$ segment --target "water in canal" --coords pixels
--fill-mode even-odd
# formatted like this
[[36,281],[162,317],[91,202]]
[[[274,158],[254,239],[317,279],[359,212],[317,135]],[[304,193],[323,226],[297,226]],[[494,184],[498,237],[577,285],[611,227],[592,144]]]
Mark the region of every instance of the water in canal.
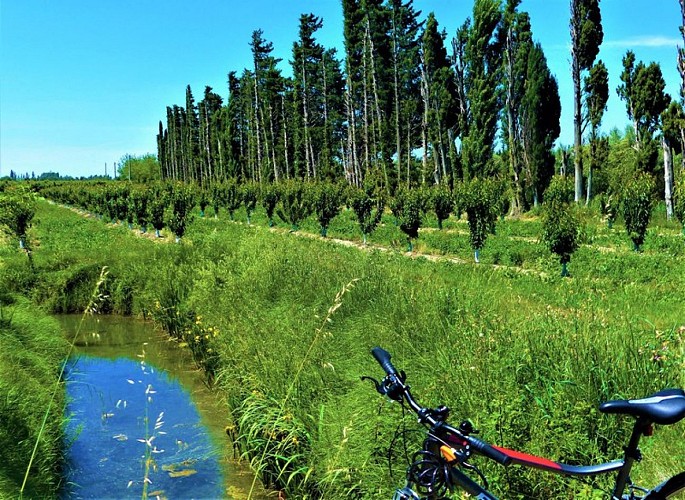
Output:
[[246,466],[234,460],[232,446],[225,432],[228,420],[226,407],[220,402],[216,393],[207,389],[187,352],[153,328],[151,324],[130,318],[111,316],[86,317],[82,324],[82,316],[61,316],[60,321],[69,340],[78,330],[77,347],[69,365],[67,381],[68,407],[68,439],[66,483],[62,498],[106,499],[142,498],[144,489],[148,498],[189,499],[263,499],[267,496],[262,489],[252,488],[253,478]]

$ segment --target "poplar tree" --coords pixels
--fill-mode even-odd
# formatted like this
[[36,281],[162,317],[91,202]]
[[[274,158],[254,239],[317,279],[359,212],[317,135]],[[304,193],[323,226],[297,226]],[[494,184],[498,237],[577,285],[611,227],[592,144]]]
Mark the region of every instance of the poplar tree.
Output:
[[622,83],[616,90],[620,98],[625,101],[628,117],[632,121],[635,133],[637,156],[637,168],[642,171],[653,172],[658,158],[658,147],[654,138],[660,124],[660,115],[668,106],[671,97],[664,93],[665,85],[660,66],[653,62],[646,66],[642,61],[635,64],[635,54],[628,50],[623,59],[624,70],[621,75]]
[[527,187],[526,192],[527,202],[534,206],[538,205],[540,196],[546,189],[554,174],[555,159],[552,151],[554,143],[560,134],[560,123],[561,107],[557,81],[550,71],[540,43],[536,43],[531,47],[527,60],[527,66],[524,93],[521,104],[521,120],[523,159]]
[[586,205],[589,204],[592,194],[592,190],[593,170],[602,164],[598,160],[598,154],[601,148],[598,132],[606,107],[609,95],[608,76],[608,71],[604,63],[600,60],[590,69],[589,74],[585,77],[583,90],[584,98],[586,105],[586,123],[590,125],[590,159],[588,171]]
[[186,93],[185,119],[183,123],[182,133],[184,146],[183,149],[184,154],[183,159],[184,169],[186,173],[184,180],[197,181],[201,181],[201,172],[199,166],[199,120],[194,97],[190,85],[187,85]]
[[516,11],[521,0],[509,0],[506,5],[503,18],[503,30],[504,44],[503,48],[504,106],[503,123],[506,148],[505,152],[508,163],[509,176],[513,182],[512,199],[512,212],[519,213],[523,210],[525,205],[524,188],[523,153],[521,149],[522,135],[522,122],[520,114],[526,84],[528,55],[532,46],[532,35],[529,16],[526,12]]
[[681,104],[675,100],[670,103],[668,108],[662,113],[661,118],[662,125],[661,142],[663,155],[664,169],[664,183],[665,187],[664,192],[667,218],[670,220],[674,214],[674,189],[675,185],[673,159],[678,152],[682,155],[685,151],[681,137],[682,132],[685,127],[685,113]]
[[462,160],[465,177],[490,176],[495,173],[492,161],[498,118],[501,106],[501,42],[496,35],[502,19],[502,9],[500,0],[475,0],[473,12],[473,22],[468,31],[464,52],[466,72],[464,76],[465,96],[468,102],[467,126],[462,135]]
[[419,33],[424,23],[418,20],[421,12],[414,9],[413,0],[404,1],[400,0],[389,0],[389,6],[391,10],[391,38],[393,81],[393,117],[395,148],[396,177],[395,185],[400,186],[404,171],[408,187],[410,179],[410,169],[412,162],[412,152],[416,147],[416,132],[420,124],[419,118],[420,114],[420,75],[419,60],[420,46]]
[[345,101],[348,126],[347,144],[345,150],[345,174],[350,182],[359,186],[367,172],[373,167],[381,170],[386,186],[388,182],[388,168],[393,150],[391,128],[388,121],[392,115],[391,68],[392,54],[389,34],[391,14],[389,9],[383,5],[382,0],[343,0],[344,38],[346,53],[346,74],[347,90]]
[[582,144],[582,109],[581,78],[582,72],[590,69],[599,51],[599,47],[603,40],[603,33],[599,0],[570,0],[571,69],[574,93],[574,165],[575,185],[574,196],[576,203],[581,199],[583,188],[583,175],[581,150]]
[[282,123],[280,110],[281,106],[281,98],[284,91],[284,81],[279,70],[276,66],[281,60],[272,56],[273,44],[263,39],[263,30],[255,30],[252,35],[250,46],[252,51],[254,68],[253,92],[254,118],[256,141],[257,165],[258,181],[264,177],[278,181],[280,177],[279,161],[277,157],[277,147],[279,142]]
[[342,118],[342,101],[343,79],[334,50],[327,50],[315,40],[314,35],[323,25],[322,20],[312,14],[303,14],[300,18],[299,40],[293,44],[293,88],[294,96],[292,137],[294,144],[294,171],[296,176],[302,178],[331,176],[335,154],[338,149],[341,138]]
[[204,186],[217,177],[217,172],[219,168],[220,159],[219,154],[219,137],[217,131],[217,122],[223,102],[222,98],[217,94],[213,92],[211,86],[206,86],[204,92],[204,99],[198,104],[199,116],[199,157],[200,163],[198,183]]
[[432,160],[432,177],[433,183],[438,184],[443,180],[447,182],[451,179],[452,167],[449,156],[453,143],[454,132],[458,124],[458,112],[456,90],[454,83],[454,76],[447,56],[447,52],[444,45],[445,33],[439,31],[437,21],[433,13],[429,13],[421,42],[421,93],[423,105],[422,134],[423,153],[421,182],[425,183],[429,170],[428,159]]

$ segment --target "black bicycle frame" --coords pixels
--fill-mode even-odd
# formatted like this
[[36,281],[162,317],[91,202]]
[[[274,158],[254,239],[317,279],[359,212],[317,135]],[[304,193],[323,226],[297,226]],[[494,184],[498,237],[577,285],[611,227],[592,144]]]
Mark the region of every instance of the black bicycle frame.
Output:
[[[544,458],[497,446],[493,447],[506,455],[511,459],[511,463],[555,473],[571,476],[593,476],[618,471],[617,477],[612,495],[612,500],[620,500],[626,487],[630,485],[630,480],[629,476],[635,461],[641,460],[641,454],[638,447],[639,441],[643,435],[651,435],[652,426],[650,422],[641,418],[635,423],[630,440],[624,451],[624,459],[590,466],[575,466],[552,461]],[[497,500],[497,498],[456,467],[452,467],[450,472],[452,485],[457,486],[478,499]]]

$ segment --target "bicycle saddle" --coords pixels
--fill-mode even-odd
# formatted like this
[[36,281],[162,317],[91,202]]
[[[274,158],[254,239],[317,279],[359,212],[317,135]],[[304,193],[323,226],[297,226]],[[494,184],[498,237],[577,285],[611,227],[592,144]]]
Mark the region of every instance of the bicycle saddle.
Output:
[[676,423],[685,417],[685,392],[681,389],[665,389],[645,398],[629,400],[613,400],[600,404],[599,409],[602,413],[617,414],[627,414],[636,417],[643,417],[656,424],[664,425]]

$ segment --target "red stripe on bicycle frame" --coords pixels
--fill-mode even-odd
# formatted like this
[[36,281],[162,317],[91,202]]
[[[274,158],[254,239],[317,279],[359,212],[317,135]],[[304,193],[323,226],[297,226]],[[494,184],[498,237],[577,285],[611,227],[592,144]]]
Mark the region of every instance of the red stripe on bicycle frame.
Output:
[[493,446],[494,448],[508,456],[515,462],[524,465],[548,470],[559,471],[563,470],[562,465],[548,459],[501,447],[497,446]]

